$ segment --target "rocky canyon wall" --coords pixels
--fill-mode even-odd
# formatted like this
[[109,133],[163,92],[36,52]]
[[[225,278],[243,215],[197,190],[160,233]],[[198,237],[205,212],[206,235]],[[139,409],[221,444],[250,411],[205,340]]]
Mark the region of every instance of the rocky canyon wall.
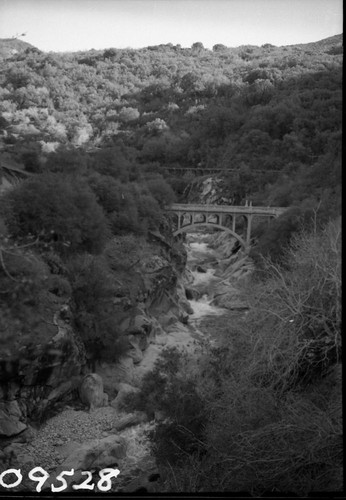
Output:
[[[49,293],[44,299],[47,304],[44,317],[37,317],[37,324],[44,333],[38,342],[33,333],[29,343],[18,350],[12,348],[11,356],[2,356],[0,363],[0,436],[7,438],[24,432],[29,422],[42,421],[50,410],[60,401],[65,402],[75,396],[83,375],[91,371],[81,337],[74,324],[73,309],[70,297],[63,300]],[[113,316],[123,337],[127,358],[131,358],[134,364],[139,363],[143,357],[143,353],[156,335],[162,333],[162,326],[186,319],[186,300],[182,294],[177,293],[178,278],[184,270],[186,261],[186,253],[182,242],[172,239],[168,220],[161,231],[151,232],[146,240],[142,239],[131,251],[131,255],[126,255],[131,265],[115,267],[112,276],[115,286],[113,299]],[[123,256],[120,240],[113,242],[113,256]]]

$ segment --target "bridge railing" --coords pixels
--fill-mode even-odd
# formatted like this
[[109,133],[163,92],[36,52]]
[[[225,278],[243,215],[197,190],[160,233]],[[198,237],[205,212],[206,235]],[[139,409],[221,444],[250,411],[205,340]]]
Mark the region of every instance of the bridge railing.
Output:
[[252,215],[272,215],[276,216],[280,215],[288,209],[281,207],[271,207],[249,206],[220,205],[191,204],[173,204],[164,208],[168,211],[177,212],[192,212],[215,213],[227,213]]

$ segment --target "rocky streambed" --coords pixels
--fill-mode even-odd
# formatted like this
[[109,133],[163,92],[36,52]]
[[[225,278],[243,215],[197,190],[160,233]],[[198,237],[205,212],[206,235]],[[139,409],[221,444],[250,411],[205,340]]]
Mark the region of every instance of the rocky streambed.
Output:
[[[213,324],[212,318],[227,316],[231,322],[233,312],[246,313],[247,305],[241,300],[237,285],[238,280],[246,279],[251,272],[252,265],[246,255],[232,253],[235,242],[221,233],[217,236],[203,233],[187,234],[186,245],[188,255],[187,266],[178,287],[179,308],[185,312],[180,321],[168,314],[163,318],[153,319],[156,329],[142,349],[135,343],[135,352],[125,356],[115,365],[104,363],[96,369],[102,384],[96,382],[84,399],[98,397],[104,406],[96,408],[92,412],[76,398],[48,420],[38,429],[29,426],[26,430],[4,443],[0,456],[3,462],[2,469],[20,468],[23,479],[20,484],[10,491],[35,491],[36,483],[28,478],[28,473],[39,466],[50,475],[43,487],[48,493],[52,484],[59,484],[57,477],[61,472],[74,469],[74,474],[66,477],[65,491],[74,492],[73,485],[80,484],[85,478],[80,471],[90,471],[90,481],[93,485],[93,491],[99,491],[100,471],[106,468],[119,469],[119,476],[110,480],[109,491],[117,492],[160,491],[159,475],[153,458],[150,453],[150,445],[146,433],[155,426],[155,420],[149,422],[143,412],[125,413],[121,404],[126,394],[137,391],[144,374],[151,370],[165,347],[176,347],[192,354],[198,351],[200,344],[206,341],[217,344],[218,340]],[[103,400],[104,393],[108,397]]]

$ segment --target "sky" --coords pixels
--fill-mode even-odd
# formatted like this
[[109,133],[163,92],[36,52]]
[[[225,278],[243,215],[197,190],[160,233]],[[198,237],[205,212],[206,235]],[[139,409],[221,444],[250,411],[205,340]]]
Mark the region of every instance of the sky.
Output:
[[343,32],[342,8],[342,0],[0,0],[0,38],[18,37],[44,51],[57,51],[61,52],[82,50],[131,47],[138,48],[167,43],[179,44],[183,47],[189,47],[196,42],[201,42],[207,49],[218,43],[231,47],[250,44],[259,45],[270,43],[276,46],[314,42]]

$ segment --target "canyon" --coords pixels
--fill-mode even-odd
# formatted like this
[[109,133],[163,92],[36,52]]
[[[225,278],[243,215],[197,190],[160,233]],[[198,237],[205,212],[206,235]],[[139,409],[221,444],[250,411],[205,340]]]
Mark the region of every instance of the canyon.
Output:
[[[253,267],[249,258],[241,251],[232,255],[235,239],[221,232],[211,233],[200,231],[188,234],[177,245],[180,249],[178,265],[174,268],[156,255],[147,260],[143,259],[141,265],[150,269],[150,275],[145,275],[147,294],[146,301],[138,302],[120,322],[120,327],[127,337],[129,348],[116,363],[99,362],[93,375],[83,364],[83,356],[68,318],[68,307],[63,307],[55,315],[54,323],[58,329],[49,346],[60,354],[61,345],[65,345],[65,358],[55,358],[48,378],[42,383],[42,371],[47,370],[47,364],[39,366],[40,356],[31,367],[37,370],[36,377],[31,373],[32,381],[28,384],[28,371],[21,387],[10,381],[6,385],[8,398],[3,408],[2,430],[8,433],[1,457],[8,467],[17,467],[28,473],[34,466],[40,466],[51,475],[45,486],[46,492],[62,470],[92,470],[94,474],[102,468],[117,465],[121,472],[113,484],[114,491],[136,491],[145,484],[148,492],[159,488],[157,481],[148,482],[148,478],[158,475],[147,434],[163,416],[156,413],[151,421],[143,412],[125,412],[122,402],[129,394],[138,392],[142,379],[154,366],[161,353],[168,348],[175,348],[192,356],[198,356],[205,341],[217,346],[218,340],[212,328],[203,327],[203,319],[224,316],[231,322],[233,314],[246,314],[247,306],[239,296],[238,284],[249,276]],[[69,481],[67,491],[72,491],[72,485],[80,483],[75,474]],[[32,490],[34,484],[28,478],[20,487]],[[154,285],[158,286],[153,294]],[[159,282],[166,284],[160,287]]]

